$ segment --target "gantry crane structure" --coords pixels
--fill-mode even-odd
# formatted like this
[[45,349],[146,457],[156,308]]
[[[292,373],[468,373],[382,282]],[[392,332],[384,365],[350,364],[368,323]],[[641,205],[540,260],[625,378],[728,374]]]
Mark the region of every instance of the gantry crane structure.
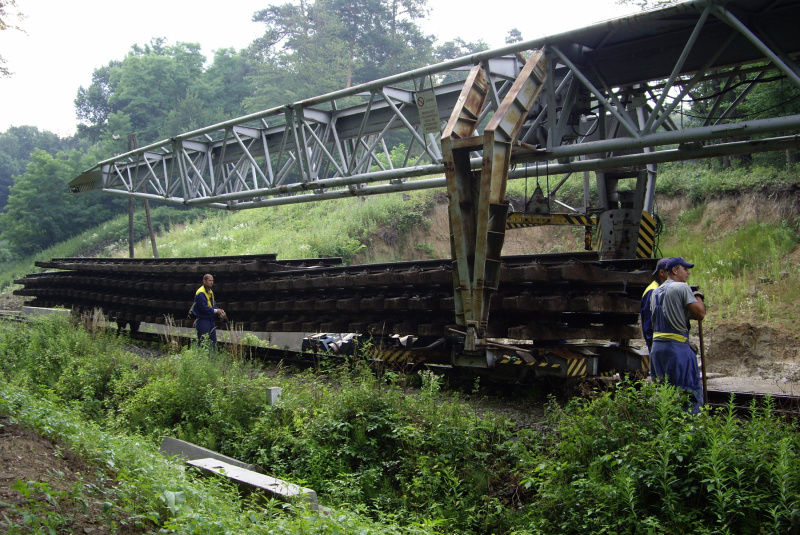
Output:
[[[464,327],[467,353],[485,350],[490,296],[497,284],[505,227],[531,223],[573,223],[590,228],[601,259],[650,257],[653,243],[639,233],[653,212],[658,163],[798,148],[799,114],[774,115],[755,119],[736,112],[739,105],[759,83],[777,78],[800,87],[800,68],[795,60],[800,52],[800,3],[795,0],[694,0],[455,59],[194,130],[99,162],[70,183],[73,193],[92,190],[182,205],[240,210],[446,186],[449,197],[456,323]],[[537,207],[509,216],[506,181],[531,176],[531,165],[559,178]],[[584,205],[570,206],[559,198],[560,187],[571,174],[583,173]],[[684,116],[701,85],[711,82],[719,89],[709,97],[705,117]],[[540,33],[547,20],[527,21]],[[596,187],[597,201],[589,194]]]

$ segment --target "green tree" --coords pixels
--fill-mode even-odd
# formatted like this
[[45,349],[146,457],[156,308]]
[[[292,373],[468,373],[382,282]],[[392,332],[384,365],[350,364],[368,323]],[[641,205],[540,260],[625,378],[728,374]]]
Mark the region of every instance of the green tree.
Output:
[[115,87],[115,91],[109,98],[109,104],[116,106],[130,117],[133,133],[138,133],[140,144],[157,141],[157,135],[162,121],[181,99],[186,98],[189,88],[200,77],[205,59],[202,55],[198,44],[182,43],[172,46],[164,46],[164,39],[153,39],[150,44],[142,48],[135,46],[119,68],[111,69],[110,80]]
[[348,66],[347,87],[372,80],[423,65],[429,61],[432,44],[432,39],[423,35],[415,22],[424,18],[428,11],[426,7],[427,0],[325,0],[318,2],[326,12],[338,17],[340,33],[338,37],[346,43]]
[[221,122],[230,117],[220,108],[213,110],[204,99],[199,98],[197,94],[192,94],[181,100],[171,109],[164,119],[159,131],[159,137],[168,138],[184,132],[190,131]]
[[14,254],[25,255],[30,254],[67,238],[73,224],[70,211],[64,208],[70,204],[67,182],[74,177],[74,171],[63,158],[56,158],[44,151],[38,149],[33,152],[25,174],[19,177],[11,187],[8,202],[0,218],[1,238],[7,241]]
[[0,240],[5,241],[14,256],[25,256],[44,249],[78,234],[127,210],[127,200],[98,192],[75,195],[70,193],[67,183],[81,171],[96,162],[99,149],[92,149],[88,154],[78,150],[60,152],[54,156],[40,149],[35,149],[23,175],[18,176],[10,190],[8,202],[0,216]]
[[130,117],[125,113],[120,111],[109,114],[104,131],[99,140],[97,146],[101,151],[101,159],[109,156],[128,152],[128,135],[135,132],[131,123]]
[[234,118],[246,113],[243,102],[252,92],[249,77],[254,65],[241,53],[230,48],[216,50],[212,64],[207,69],[199,82],[193,86],[192,91],[200,98],[206,100],[209,108],[221,111],[226,118]]
[[431,63],[433,38],[423,35],[416,23],[426,12],[426,0],[317,0],[313,2],[300,0],[295,3],[275,5],[255,13],[253,21],[265,23],[265,33],[247,48],[246,54],[255,64],[251,78],[254,93],[245,101],[248,111],[263,109],[362,83]]
[[487,50],[489,49],[488,44],[481,39],[475,42],[467,42],[458,37],[451,41],[448,41],[436,47],[435,52],[435,57],[436,61],[444,61]]
[[[455,38],[454,40],[446,42],[436,47],[435,52],[435,59],[440,62],[460,57],[489,49],[489,46],[482,40],[475,42],[467,42],[460,38]],[[464,78],[464,74],[452,71],[438,79],[438,83],[442,84],[452,82]]]
[[71,140],[61,139],[54,133],[47,131],[41,131],[35,126],[12,126],[5,132],[0,134],[0,209],[6,204],[10,187],[13,183],[14,177],[23,174],[30,159],[30,155],[37,147],[54,156],[59,150],[65,150],[75,143]]
[[120,62],[112,62],[94,71],[92,84],[87,88],[80,88],[75,102],[78,116],[82,123],[78,131],[95,141],[100,139],[108,126],[110,114],[122,112],[128,116],[132,129],[131,133],[137,133],[141,144],[157,141],[159,131],[165,118],[181,99],[185,99],[202,75],[205,58],[200,52],[200,45],[192,43],[181,43],[167,46],[165,38],[154,38],[145,46],[134,45],[126,58]]
[[505,44],[511,44],[523,41],[523,36],[519,29],[513,27],[508,33],[505,39]]
[[433,36],[425,36],[416,23],[428,15],[427,0],[385,0],[376,6],[376,22],[372,31],[365,35],[362,51],[365,58],[363,67],[356,72],[358,84],[426,65],[432,61]]
[[112,69],[121,67],[122,63],[118,61],[111,61],[106,65],[94,70],[92,77],[92,83],[86,88],[81,86],[75,99],[76,115],[80,122],[77,128],[79,135],[92,141],[98,140],[108,119],[109,114],[119,110],[114,109],[109,101],[114,92],[115,88],[110,79]]

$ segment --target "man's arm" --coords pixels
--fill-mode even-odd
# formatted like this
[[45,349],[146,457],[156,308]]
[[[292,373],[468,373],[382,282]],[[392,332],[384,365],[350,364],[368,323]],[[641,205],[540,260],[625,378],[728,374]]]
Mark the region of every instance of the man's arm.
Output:
[[695,295],[697,301],[693,303],[688,303],[687,308],[690,319],[699,320],[703,320],[706,314],[706,310],[703,299],[702,295]]
[[216,314],[215,310],[208,305],[208,301],[204,293],[197,293],[195,296],[195,314],[202,318],[213,318]]

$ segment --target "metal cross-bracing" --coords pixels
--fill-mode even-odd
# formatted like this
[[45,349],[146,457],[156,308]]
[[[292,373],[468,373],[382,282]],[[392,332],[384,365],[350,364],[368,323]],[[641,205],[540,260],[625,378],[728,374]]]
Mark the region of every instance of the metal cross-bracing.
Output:
[[[500,285],[505,228],[525,220],[572,221],[585,227],[587,248],[593,241],[602,261],[648,257],[652,248],[641,238],[653,208],[657,164],[664,162],[799,148],[800,114],[777,113],[781,107],[760,111],[758,119],[737,109],[758,84],[776,80],[800,88],[800,33],[794,28],[800,17],[800,3],[795,0],[695,0],[437,64],[189,132],[101,162],[71,182],[74,192],[96,189],[134,197],[233,210],[446,186],[449,198],[452,260],[453,307],[457,324],[464,328],[464,352],[484,353],[493,329],[489,322],[490,299]],[[506,181],[527,176],[542,164],[545,174],[562,176],[551,190],[534,192],[523,217],[509,221]],[[583,172],[583,206],[569,206],[558,193],[570,175]],[[623,180],[635,180],[632,188],[617,188]]]
[[[92,189],[171,203],[237,209],[445,186],[441,130],[455,108],[471,67],[481,65],[486,77],[486,103],[475,123],[475,134],[480,134],[512,86],[533,50],[543,50],[548,58],[548,75],[539,99],[531,107],[513,143],[510,166],[525,162],[548,162],[547,173],[554,175],[597,170],[598,190],[607,191],[603,170],[648,165],[644,210],[651,210],[656,164],[669,161],[796,148],[800,115],[787,115],[755,120],[735,114],[737,105],[760,82],[780,76],[786,83],[800,85],[800,71],[794,59],[800,50],[800,34],[794,26],[800,18],[800,3],[790,0],[696,0],[460,58],[235,119],[179,135],[100,162],[70,183],[74,192]],[[711,102],[704,120],[680,118],[698,85],[716,79],[721,89]],[[422,127],[417,99],[434,92],[440,130]],[[481,148],[471,152],[470,168],[481,169]],[[519,166],[506,177],[519,179],[530,172]],[[547,195],[557,203],[558,186]],[[589,195],[585,206],[573,210],[586,213]],[[536,20],[538,32],[545,21]]]

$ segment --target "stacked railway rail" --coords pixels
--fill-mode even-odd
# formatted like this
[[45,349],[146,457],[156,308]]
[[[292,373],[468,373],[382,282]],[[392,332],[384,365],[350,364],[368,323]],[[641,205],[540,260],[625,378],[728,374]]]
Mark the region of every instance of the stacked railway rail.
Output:
[[[45,270],[14,281],[24,287],[13,292],[26,298],[28,306],[70,308],[80,313],[99,309],[117,324],[168,323],[182,324],[204,273],[214,274],[216,300],[239,329],[258,332],[350,332],[368,335],[389,334],[440,337],[460,328],[454,325],[453,264],[451,260],[430,260],[363,265],[342,265],[340,258],[278,260],[275,255],[249,255],[245,256],[156,259],[57,258],[35,264]],[[522,340],[629,339],[638,337],[639,298],[651,279],[652,259],[601,261],[595,252],[503,257],[499,284],[490,301],[491,319],[486,331],[490,337]]]

